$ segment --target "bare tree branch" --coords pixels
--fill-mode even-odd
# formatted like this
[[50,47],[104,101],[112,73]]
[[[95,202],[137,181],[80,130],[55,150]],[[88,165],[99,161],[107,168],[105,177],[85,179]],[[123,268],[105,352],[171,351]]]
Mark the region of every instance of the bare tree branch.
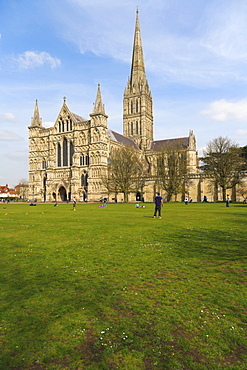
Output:
[[202,162],[201,169],[205,175],[212,179],[213,182],[217,184],[222,188],[223,196],[223,201],[227,200],[226,199],[226,190],[233,188],[237,184],[239,184],[244,175],[243,171],[244,169],[244,159],[241,155],[241,151],[237,144],[231,140],[227,137],[223,137],[219,136],[208,143],[207,147],[203,152],[204,157],[200,158]]
[[159,151],[157,155],[156,168],[156,174],[157,180],[160,184],[162,188],[166,191],[167,195],[167,201],[170,201],[173,195],[176,197],[179,192],[185,191],[188,180],[187,155],[186,151],[181,150],[181,146],[179,142],[175,142],[177,143],[172,143],[164,148],[164,149]]

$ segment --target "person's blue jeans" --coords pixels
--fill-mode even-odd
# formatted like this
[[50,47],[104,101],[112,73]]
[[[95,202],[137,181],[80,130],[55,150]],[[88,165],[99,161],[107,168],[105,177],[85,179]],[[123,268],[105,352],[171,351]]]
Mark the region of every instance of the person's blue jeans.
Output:
[[161,215],[161,205],[155,205],[154,217],[155,215],[156,217],[157,211],[158,213],[159,218]]

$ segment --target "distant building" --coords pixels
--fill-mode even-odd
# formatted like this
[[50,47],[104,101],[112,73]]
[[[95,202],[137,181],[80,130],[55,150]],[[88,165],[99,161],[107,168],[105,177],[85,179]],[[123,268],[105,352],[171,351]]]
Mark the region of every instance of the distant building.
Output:
[[15,186],[15,190],[18,195],[18,197],[22,200],[27,200],[29,196],[29,185],[25,184],[22,184],[22,183]]
[[11,198],[17,198],[18,196],[18,194],[16,190],[12,188],[9,188],[7,183],[5,186],[0,186],[0,199]]
[[[153,106],[152,97],[146,77],[138,13],[137,11],[134,39],[131,73],[124,92],[123,103],[123,135],[109,129],[107,123],[108,118],[102,100],[100,85],[98,87],[95,103],[89,120],[69,110],[65,97],[63,104],[53,127],[49,128],[43,128],[37,100],[35,106],[34,113],[29,130],[29,193],[30,199],[36,199],[40,201],[62,201],[71,200],[74,196],[80,201],[98,201],[102,197],[108,197],[107,191],[101,183],[101,176],[107,169],[107,165],[112,148],[129,145],[136,149],[149,166],[149,176],[145,186],[136,193],[130,195],[129,200],[134,201],[140,197],[152,202],[155,192],[158,190],[154,178],[154,170],[157,152],[163,149],[171,143],[179,143],[181,151],[186,153],[190,177],[189,186],[179,196],[178,200],[183,200],[185,193],[195,201],[201,201],[205,192],[204,188],[205,184],[201,178],[198,168],[198,158],[195,135],[191,129],[188,136],[180,138],[154,141]],[[124,198],[120,193],[118,201]]]

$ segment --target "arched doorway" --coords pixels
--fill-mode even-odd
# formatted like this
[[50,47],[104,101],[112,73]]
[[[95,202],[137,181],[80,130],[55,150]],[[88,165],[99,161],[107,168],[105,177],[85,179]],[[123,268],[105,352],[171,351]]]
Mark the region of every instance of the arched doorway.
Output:
[[66,190],[62,185],[59,189],[59,193],[61,201],[66,201],[67,199],[67,194]]
[[136,194],[136,201],[141,201],[141,193],[138,191]]
[[53,201],[56,201],[56,193],[54,192],[52,193]]

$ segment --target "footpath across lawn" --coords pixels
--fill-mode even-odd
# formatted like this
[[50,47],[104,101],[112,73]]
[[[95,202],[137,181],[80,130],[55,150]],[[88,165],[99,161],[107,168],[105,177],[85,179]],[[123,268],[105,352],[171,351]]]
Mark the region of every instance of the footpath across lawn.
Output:
[[179,203],[165,204],[162,210],[162,219],[152,219],[154,204],[147,203],[144,208],[136,209],[134,204],[109,204],[104,208],[99,208],[97,204],[78,204],[74,212],[71,204],[61,204],[57,207],[51,204],[37,204],[36,208],[25,204],[0,205],[0,252],[1,309],[0,334],[1,342],[0,369],[87,369],[96,370],[113,369],[136,370],[143,369],[206,370],[216,369],[247,370],[247,268],[246,263],[247,241],[246,225],[247,219],[247,205],[233,204],[228,208],[223,204],[185,204]]

